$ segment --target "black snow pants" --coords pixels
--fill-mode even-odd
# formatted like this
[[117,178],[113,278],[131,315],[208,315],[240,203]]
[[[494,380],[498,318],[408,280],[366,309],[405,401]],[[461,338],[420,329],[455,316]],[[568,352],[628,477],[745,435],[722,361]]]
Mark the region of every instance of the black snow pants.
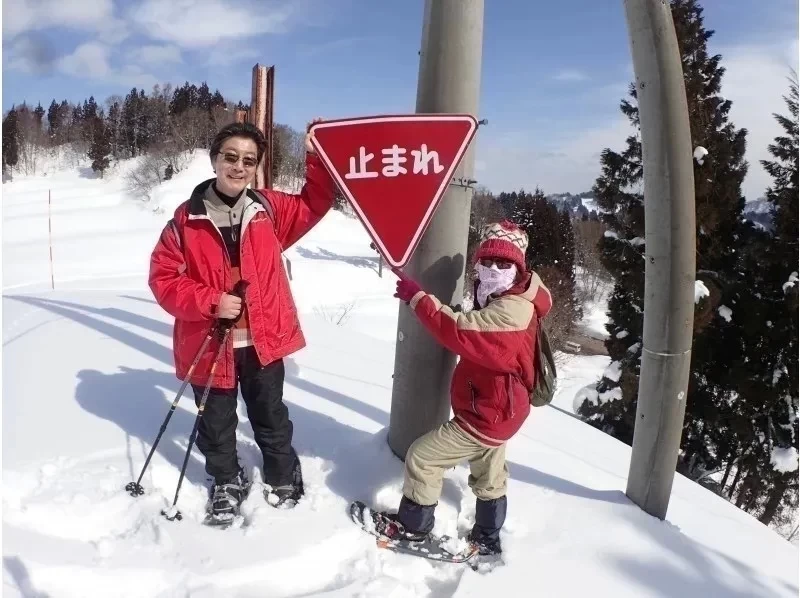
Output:
[[[256,443],[262,453],[264,482],[274,487],[296,483],[299,470],[299,459],[292,445],[293,425],[289,418],[288,409],[283,400],[283,389],[285,374],[284,361],[280,360],[262,366],[253,346],[234,349],[236,374]],[[236,442],[238,388],[224,389],[211,387],[199,426],[196,442],[198,448],[206,459],[205,470],[218,483],[223,483],[236,476],[239,470]],[[196,404],[199,408],[204,386],[192,385]]]

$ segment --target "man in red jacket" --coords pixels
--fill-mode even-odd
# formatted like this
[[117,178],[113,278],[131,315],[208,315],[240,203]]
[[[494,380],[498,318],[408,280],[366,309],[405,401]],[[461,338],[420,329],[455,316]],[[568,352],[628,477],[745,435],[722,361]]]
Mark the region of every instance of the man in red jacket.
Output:
[[505,458],[505,444],[520,428],[530,412],[529,390],[535,385],[534,354],[538,325],[552,307],[551,295],[537,274],[526,269],[527,234],[512,222],[504,221],[485,226],[475,258],[477,274],[474,309],[466,313],[457,313],[398,271],[397,297],[409,304],[422,324],[444,346],[461,357],[450,382],[453,419],[417,439],[406,454],[403,495],[397,515],[388,520],[384,532],[391,536],[398,534],[412,540],[423,540],[433,527],[435,507],[440,496],[444,471],[466,460],[470,466],[469,485],[476,496],[475,524],[469,536],[483,554],[501,553],[499,534],[505,520],[507,504],[506,493],[508,471]]
[[[299,194],[248,189],[267,146],[262,132],[253,125],[236,123],[220,129],[210,148],[210,158],[216,177],[200,183],[164,228],[150,258],[149,285],[159,305],[174,317],[173,348],[177,377],[184,380],[210,328],[217,319],[236,320],[217,367],[197,435],[197,446],[206,459],[206,472],[215,479],[210,492],[209,515],[222,521],[236,515],[249,489],[249,481],[238,461],[236,443],[238,385],[243,397],[256,442],[262,452],[266,499],[274,506],[292,506],[304,493],[299,459],[292,445],[293,426],[282,398],[285,372],[283,358],[306,345],[280,255],[319,222],[333,205],[335,185],[306,135],[306,183]],[[189,378],[198,406],[217,350],[213,342],[201,356]],[[239,280],[246,281],[244,301],[231,292]]]

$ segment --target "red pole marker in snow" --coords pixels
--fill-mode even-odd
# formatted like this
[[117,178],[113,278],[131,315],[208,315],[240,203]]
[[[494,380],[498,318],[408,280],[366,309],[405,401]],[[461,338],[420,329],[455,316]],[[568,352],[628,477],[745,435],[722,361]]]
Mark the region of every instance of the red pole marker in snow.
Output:
[[477,121],[473,116],[464,114],[415,114],[409,115],[363,117],[351,119],[320,122],[313,125],[311,141],[321,159],[354,209],[386,261],[394,267],[402,267],[407,263],[429,223],[456,169],[477,129]]
[[53,258],[52,235],[52,223],[51,190],[48,190],[48,229],[49,251],[50,263],[51,285],[51,289],[55,290],[54,289],[54,271]]

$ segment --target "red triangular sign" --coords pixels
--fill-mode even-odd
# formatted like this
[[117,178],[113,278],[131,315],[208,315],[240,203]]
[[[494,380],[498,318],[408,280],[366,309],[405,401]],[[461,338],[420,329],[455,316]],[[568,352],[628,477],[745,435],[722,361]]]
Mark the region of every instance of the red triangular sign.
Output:
[[384,257],[392,266],[401,267],[407,263],[429,223],[456,169],[477,129],[477,120],[469,114],[414,114],[409,115],[364,117],[321,122],[312,126],[312,143],[323,162],[356,212]]

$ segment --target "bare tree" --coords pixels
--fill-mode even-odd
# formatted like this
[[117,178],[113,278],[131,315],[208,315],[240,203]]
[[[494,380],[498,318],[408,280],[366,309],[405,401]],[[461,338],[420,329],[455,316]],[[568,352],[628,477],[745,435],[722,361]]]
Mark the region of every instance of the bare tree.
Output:
[[15,168],[24,175],[35,175],[37,171],[37,164],[43,156],[46,137],[42,122],[24,102],[22,105],[16,108],[17,116],[18,150],[18,162]]
[[321,317],[337,326],[341,326],[348,320],[355,308],[355,300],[352,303],[335,306],[318,306],[314,308],[314,312]]
[[565,344],[572,332],[575,320],[574,304],[570,299],[571,292],[569,281],[563,272],[554,266],[546,266],[536,271],[551,294],[552,307],[548,315],[543,321],[553,351],[564,351]]
[[274,132],[274,147],[273,152],[275,163],[273,171],[273,178],[275,186],[294,192],[299,191],[305,177],[305,156],[306,152],[304,134],[286,125],[275,125]]
[[110,132],[111,154],[115,160],[119,160],[124,146],[124,138],[122,114],[122,107],[125,99],[119,95],[112,95],[107,98],[105,103],[106,109],[108,125]]
[[182,150],[188,150],[190,154],[197,148],[202,146],[202,142],[205,138],[208,121],[208,113],[200,108],[194,107],[190,107],[171,119],[171,134],[179,143]]
[[605,283],[611,280],[610,275],[602,264],[599,243],[604,234],[605,226],[599,221],[586,220],[582,221],[578,220],[573,223],[575,235],[576,264],[581,270],[577,286],[578,298],[581,304],[589,300],[594,301],[599,300]]
[[213,130],[213,135],[223,127],[234,122],[235,118],[236,108],[234,103],[229,102],[224,106],[214,106],[211,110],[211,122]]

